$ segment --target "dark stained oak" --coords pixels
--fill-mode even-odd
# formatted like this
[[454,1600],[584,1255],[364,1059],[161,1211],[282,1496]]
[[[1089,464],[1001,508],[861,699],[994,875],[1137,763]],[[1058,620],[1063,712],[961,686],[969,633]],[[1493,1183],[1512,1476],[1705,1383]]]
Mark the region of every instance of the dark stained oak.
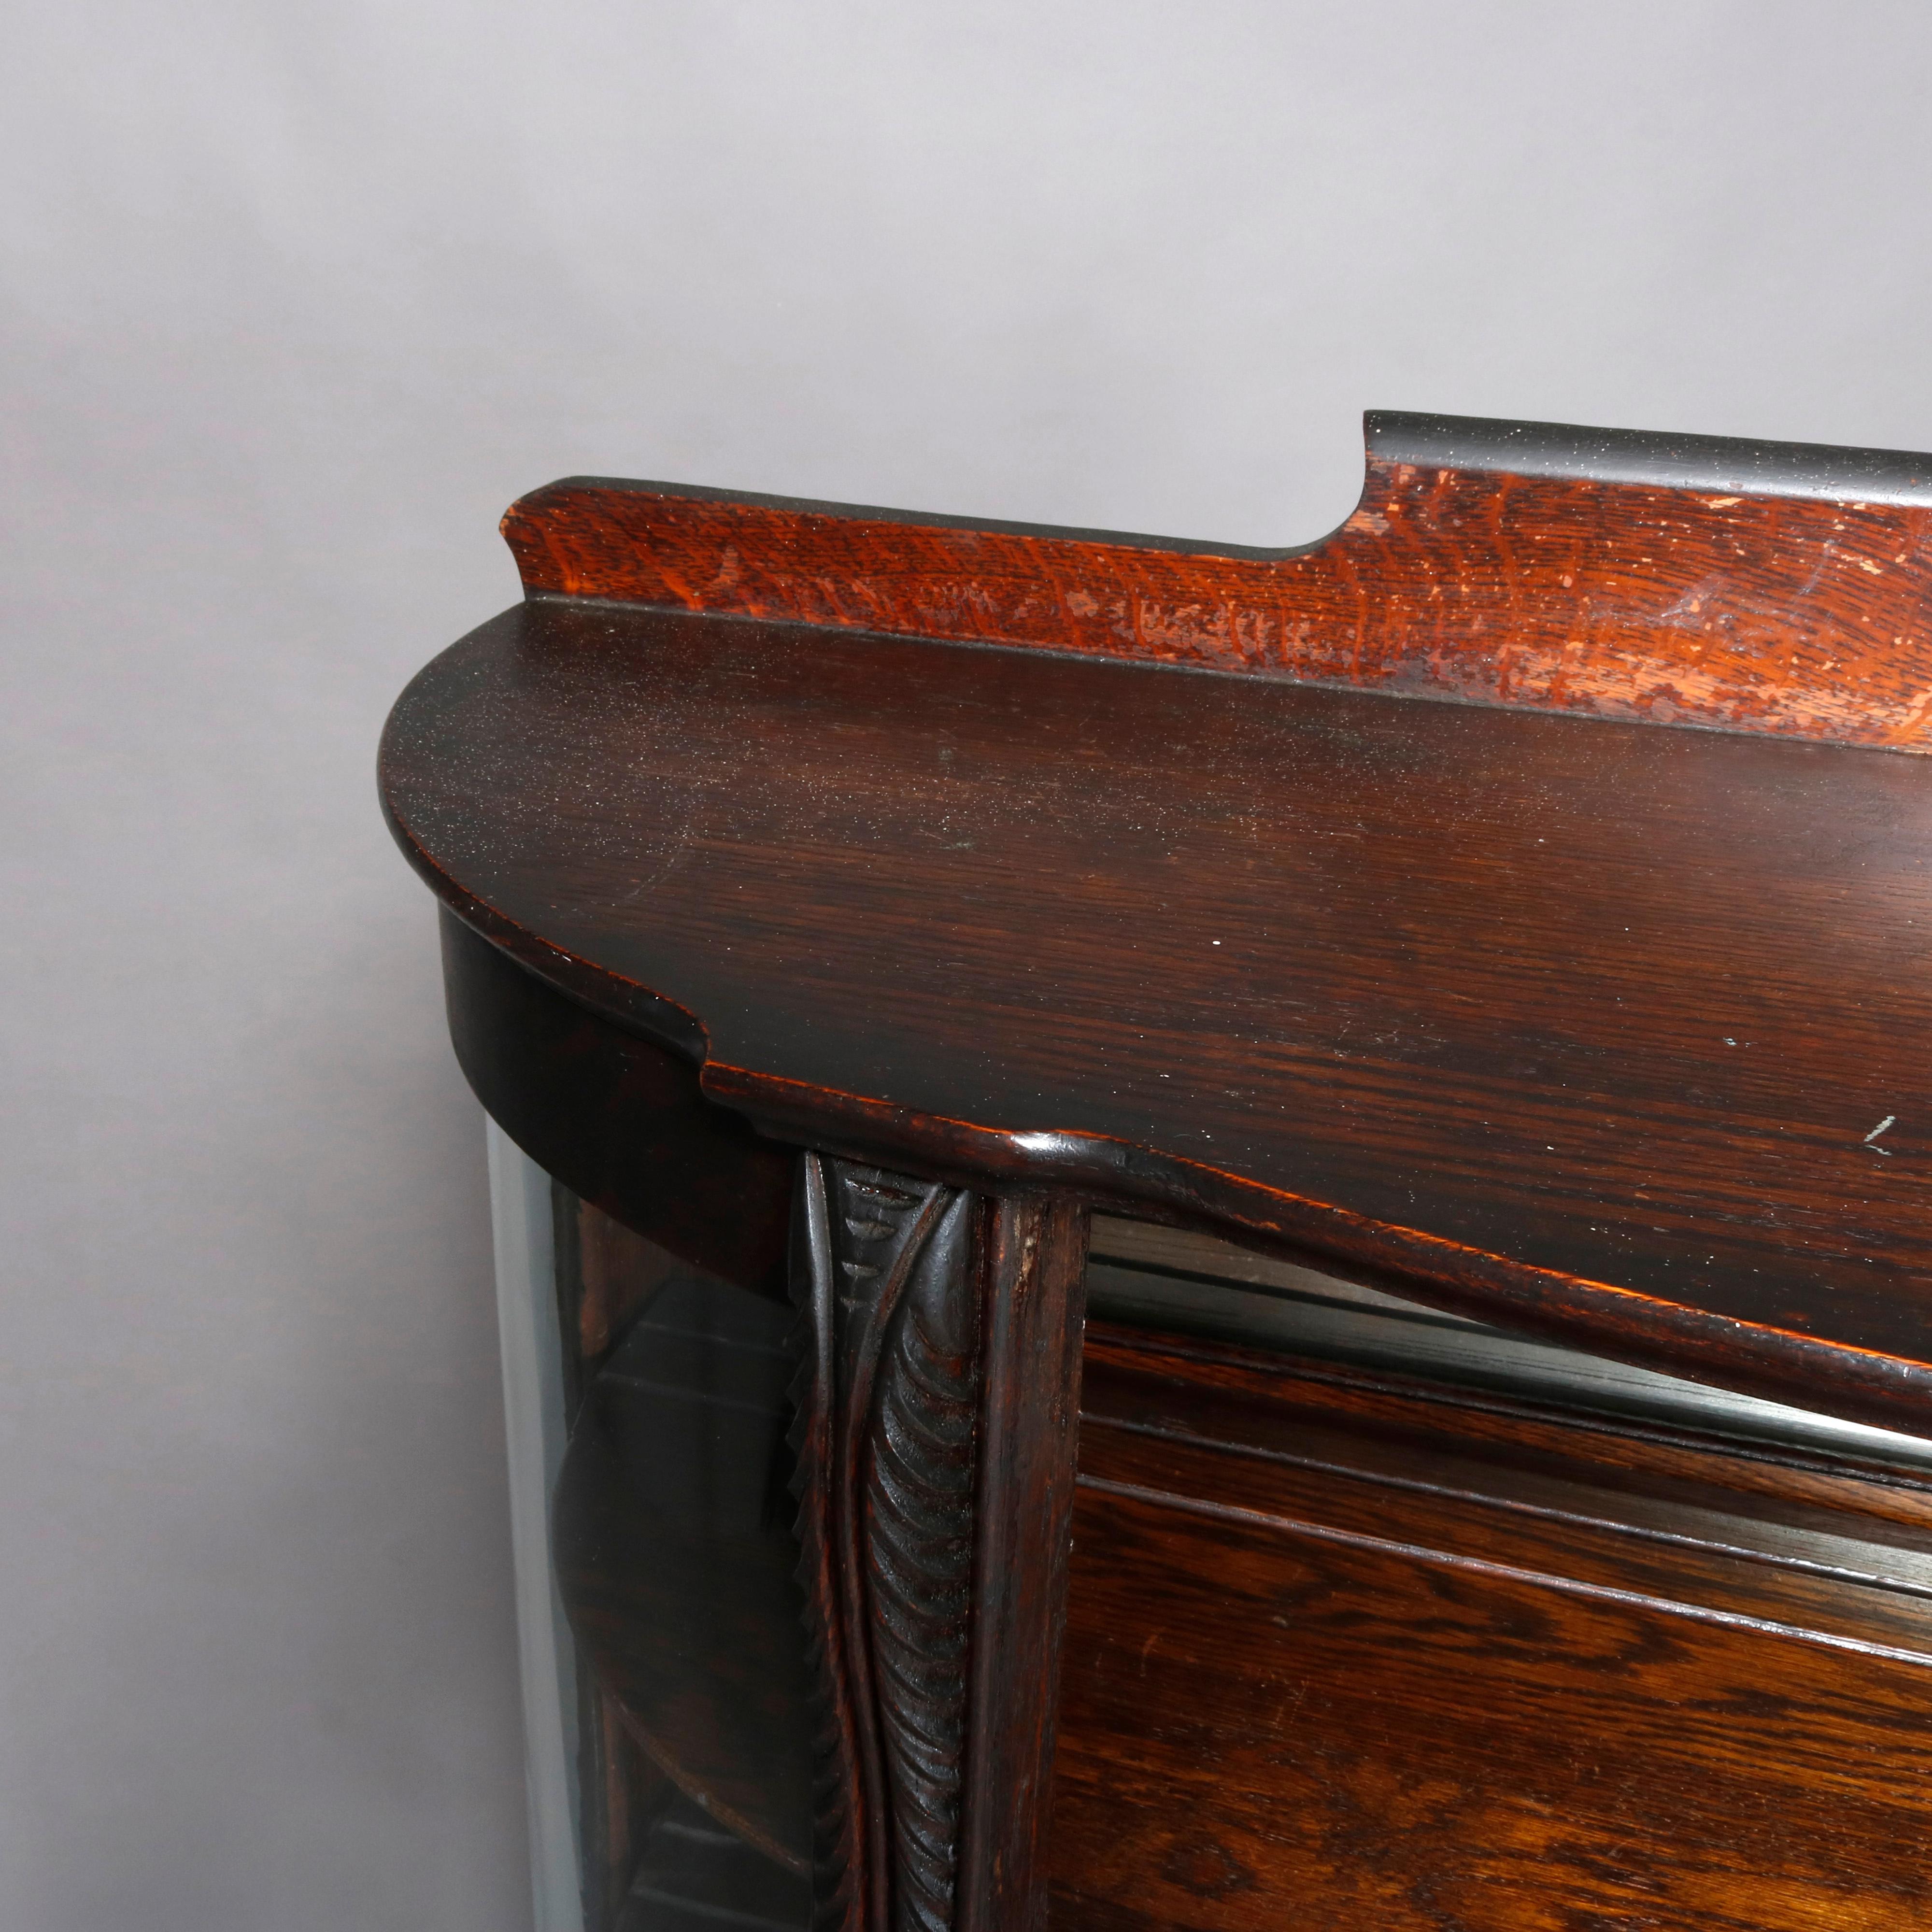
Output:
[[964,1771],[982,1325],[978,1200],[963,1191],[808,1154],[801,1160],[794,1227],[795,1282],[809,1339],[800,1382],[794,1433],[802,1579],[819,1710],[814,1769],[814,1924],[945,1932],[956,1923],[960,1813]]
[[[1932,1483],[1903,1472],[1820,1467],[1814,1457],[1347,1369],[1096,1324],[1088,1333],[1054,1802],[1042,1843],[1057,1928],[1472,1928],[1472,1932],[1822,1932],[1932,1924],[1932,1825],[1922,1796],[1932,1756]],[[766,1450],[782,1423],[778,1376],[692,1336],[776,1337],[782,1318],[717,1283],[685,1287],[620,1348],[566,1468],[560,1546],[566,1595],[651,1746],[709,1808],[801,1863],[806,1694],[788,1540],[775,1536]],[[643,1281],[656,1262],[621,1246],[613,1268]],[[948,1678],[943,1644],[927,1660],[928,1682]]]
[[1389,414],[1367,418],[1369,470],[1359,507],[1331,537],[1300,550],[1277,550],[1017,525],[598,478],[568,479],[521,500],[502,524],[529,592],[1182,664],[1468,701],[1925,749],[1932,744],[1932,457]]
[[968,1932],[1040,1932],[1045,1924],[1051,1790],[1077,1454],[1088,1217],[1071,1202],[1034,1196],[990,1203],[985,1233],[988,1322],[986,1394],[982,1414],[974,1609],[972,1726],[962,1849],[962,1923]]
[[[1778,1462],[1447,1395],[1113,1330],[1090,1338],[1052,1837],[1053,1921],[1064,1932],[1878,1932],[1932,1925],[1932,1598],[1922,1532],[1900,1538],[1892,1520],[1902,1502],[1924,1511],[1923,1486],[1843,1477],[1835,1509],[1770,1500]],[[1660,1461],[1639,1504],[1617,1484],[1635,1439]]]
[[1449,705],[1136,664],[543,602],[494,620],[425,670],[397,706],[383,754],[386,791],[403,844],[458,916],[584,1007],[694,1056],[704,1093],[782,1135],[972,1180],[1051,1184],[1308,1251],[1358,1277],[1612,1354],[1910,1430],[1928,1420],[1927,1120],[1916,1097],[1932,1090],[1932,993],[1921,935],[1932,928],[1932,768],[1870,750]]

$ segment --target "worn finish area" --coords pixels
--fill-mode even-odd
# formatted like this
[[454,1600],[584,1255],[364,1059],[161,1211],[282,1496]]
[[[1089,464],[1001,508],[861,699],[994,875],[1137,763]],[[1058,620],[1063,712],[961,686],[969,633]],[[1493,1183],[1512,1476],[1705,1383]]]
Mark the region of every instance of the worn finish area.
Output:
[[1927,1126],[1917,1098],[1932,1089],[1932,998],[1922,967],[1932,773],[1918,759],[1844,747],[1453,706],[1150,667],[539,600],[487,624],[424,671],[398,705],[383,754],[386,794],[404,848],[461,916],[587,1006],[703,1059],[706,1093],[778,1127],[944,1173],[1042,1180],[1287,1244],[1422,1296],[1716,1379],[1910,1428],[1928,1421]]
[[530,592],[1185,664],[1486,704],[1925,749],[1932,742],[1932,457],[1388,413],[1368,417],[1368,472],[1360,506],[1331,537],[1283,551],[956,519],[596,478],[568,479],[514,506],[503,525]]

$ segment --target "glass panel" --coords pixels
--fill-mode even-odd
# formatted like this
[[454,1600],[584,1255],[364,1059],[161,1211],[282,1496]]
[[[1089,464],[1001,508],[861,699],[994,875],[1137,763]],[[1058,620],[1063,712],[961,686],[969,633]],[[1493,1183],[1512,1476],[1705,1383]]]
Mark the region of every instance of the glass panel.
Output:
[[551,1182],[491,1121],[487,1129],[507,1438],[514,1569],[526,1745],[526,1778],[536,1932],[580,1932],[583,1924],[578,1855],[578,1707],[574,1647],[554,1582],[548,1554],[549,1496],[565,1447],[562,1363],[553,1256]]
[[791,1311],[686,1264],[556,1186],[493,1126],[490,1128],[538,1932],[696,1932],[728,1924],[753,1932],[801,1932],[810,1919],[811,1788],[805,1654],[785,1436],[795,1359]]
[[1214,1238],[1098,1215],[1093,1223],[1088,1282],[1090,1313],[1100,1318],[1186,1333],[1456,1383],[1573,1408],[1606,1412],[1838,1458],[1932,1468],[1932,1442],[1718,1390],[1532,1340],[1336,1280],[1307,1267],[1261,1256]]

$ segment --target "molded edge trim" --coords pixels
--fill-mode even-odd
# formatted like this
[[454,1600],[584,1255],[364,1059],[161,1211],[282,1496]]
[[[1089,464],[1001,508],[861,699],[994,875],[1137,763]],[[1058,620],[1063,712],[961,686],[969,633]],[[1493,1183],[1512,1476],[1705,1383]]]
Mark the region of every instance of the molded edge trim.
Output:
[[987,1192],[1042,1189],[1073,1195],[1088,1204],[1221,1234],[1299,1259],[1318,1258],[1344,1277],[1432,1305],[1690,1379],[1913,1435],[1932,1436],[1932,1364],[1696,1309],[1477,1250],[1127,1142],[1077,1130],[996,1129],[713,1060],[703,1022],[681,1005],[556,949],[455,884],[416,843],[384,799],[385,817],[406,856],[454,915],[538,980],[606,1022],[697,1061],[701,1091],[778,1142],[910,1170]]
[[700,1071],[702,1090],[775,1138],[872,1161],[894,1162],[986,1191],[1040,1189],[1272,1247],[1292,1259],[1319,1258],[1344,1277],[1450,1310],[1690,1379],[1916,1435],[1932,1434],[1932,1364],[1715,1313],[1496,1255],[1124,1141],[1083,1132],[996,1129],[710,1060]]
[[[709,1047],[706,1030],[686,1008],[549,943],[464,888],[438,865],[398,818],[386,790],[382,800],[385,821],[402,854],[450,914],[546,986],[597,1017],[658,1046],[670,1049],[702,1066]],[[613,994],[627,987],[633,997],[614,998]]]
[[1364,419],[1370,462],[1691,491],[1852,502],[1932,506],[1932,454],[1576,425],[1372,411]]
[[1690,1379],[1916,1435],[1932,1434],[1932,1364],[1724,1316],[1476,1250],[1125,1141],[1078,1131],[993,1128],[710,1060],[705,1028],[686,1009],[640,986],[624,1006],[613,1006],[611,975],[544,943],[448,879],[397,823],[385,810],[404,853],[454,915],[542,982],[610,1024],[697,1060],[700,1090],[776,1141],[916,1172],[987,1192],[1041,1189],[1274,1249],[1290,1258],[1318,1258],[1351,1280]]
[[[712,1060],[703,1018],[676,1001],[558,947],[467,890],[426,850],[398,814],[386,783],[381,789],[384,817],[404,855],[454,915],[536,977],[599,1018],[697,1063],[700,1090],[778,1140],[950,1178],[986,1191],[1042,1187],[1270,1245],[1294,1256],[1318,1257],[1354,1279],[1458,1312],[1498,1320],[1652,1368],[1915,1434],[1932,1436],[1932,1364],[1724,1316],[1472,1249],[1136,1144],[1075,1130],[996,1129]],[[384,732],[383,768],[403,701]]]

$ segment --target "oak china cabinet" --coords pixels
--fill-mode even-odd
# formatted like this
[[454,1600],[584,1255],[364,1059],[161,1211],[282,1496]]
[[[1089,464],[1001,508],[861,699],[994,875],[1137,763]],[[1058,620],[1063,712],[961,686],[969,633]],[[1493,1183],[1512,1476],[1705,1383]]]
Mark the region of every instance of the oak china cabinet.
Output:
[[454,1048],[490,1118],[538,1912],[542,1931],[1187,1932],[1824,1932],[1932,1925],[1932,457],[1390,414],[1371,417],[1360,505],[1323,542],[1278,551],[579,478],[524,497],[505,519],[526,598],[436,658],[399,700],[383,742],[382,796],[401,847],[438,896]]

